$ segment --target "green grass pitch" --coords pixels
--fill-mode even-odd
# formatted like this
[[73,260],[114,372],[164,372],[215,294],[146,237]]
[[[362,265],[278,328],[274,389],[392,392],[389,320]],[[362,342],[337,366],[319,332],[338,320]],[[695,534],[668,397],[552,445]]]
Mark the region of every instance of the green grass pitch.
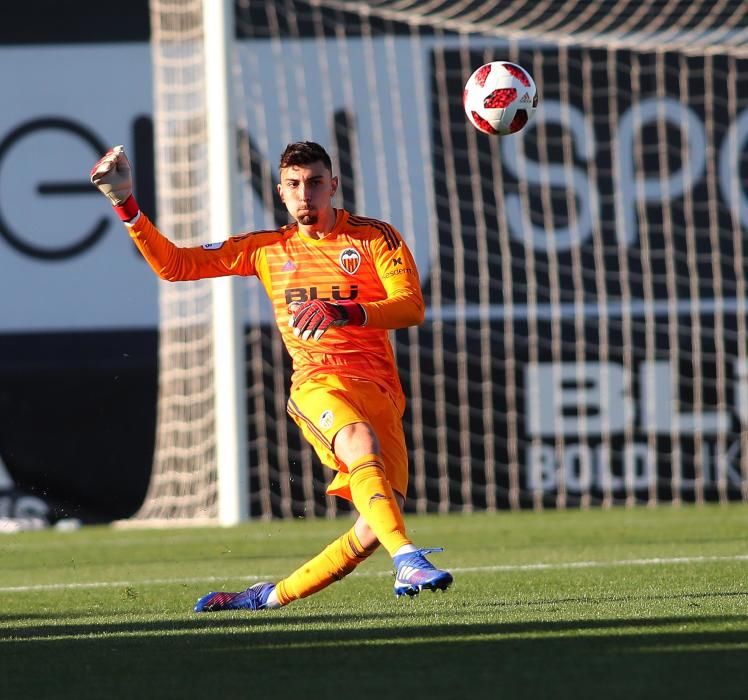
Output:
[[408,517],[409,531],[419,546],[445,546],[432,560],[455,573],[455,585],[446,593],[425,592],[415,599],[394,599],[390,560],[380,551],[351,576],[319,594],[277,611],[196,615],[191,611],[196,598],[210,590],[240,590],[259,579],[277,579],[303,562],[350,525],[349,519],[257,522],[226,529],[121,530],[93,526],[69,533],[50,531],[0,536],[0,698],[181,698],[459,698],[748,698],[748,506],[729,506],[532,512]]

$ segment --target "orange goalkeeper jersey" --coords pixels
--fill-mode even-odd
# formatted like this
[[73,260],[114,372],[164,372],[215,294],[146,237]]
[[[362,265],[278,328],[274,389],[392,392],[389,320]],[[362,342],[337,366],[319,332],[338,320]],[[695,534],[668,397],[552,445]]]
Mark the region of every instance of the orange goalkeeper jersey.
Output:
[[[397,231],[384,221],[354,215],[339,208],[333,230],[320,240],[302,234],[295,223],[273,231],[260,231],[232,237],[223,242],[181,249],[164,237],[144,214],[128,229],[132,238],[152,268],[164,280],[179,281],[230,275],[256,275],[261,281],[272,303],[277,325],[293,362],[293,385],[314,374],[332,373],[375,381],[399,398],[402,391],[387,330],[420,324],[424,316],[424,305],[417,269],[412,255]],[[289,325],[289,305],[315,298],[333,301],[352,300],[362,304],[368,320],[364,327],[331,327],[319,341],[297,339]]]

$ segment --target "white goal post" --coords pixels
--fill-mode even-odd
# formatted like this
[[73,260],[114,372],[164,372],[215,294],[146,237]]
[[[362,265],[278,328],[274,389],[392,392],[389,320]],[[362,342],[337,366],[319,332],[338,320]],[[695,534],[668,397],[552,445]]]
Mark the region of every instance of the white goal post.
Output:
[[[576,0],[457,2],[289,0],[203,4],[198,0],[152,0],[159,226],[183,246],[209,242],[238,231],[273,228],[287,220],[274,191],[277,157],[291,140],[313,139],[328,147],[341,180],[338,205],[391,222],[402,232],[419,263],[428,310],[425,325],[392,334],[407,399],[405,423],[412,468],[407,508],[425,512],[723,501],[748,498],[748,352],[746,332],[748,257],[748,5],[738,0],[669,0],[662,2],[589,3]],[[217,341],[231,336],[213,325],[212,286],[203,282],[162,286],[157,444],[150,490],[136,520],[151,523],[227,522],[247,515],[237,503],[248,497],[251,517],[331,517],[348,508],[323,494],[329,476],[284,413],[290,367],[257,280],[241,280],[241,348],[225,379],[214,379]],[[533,74],[540,97],[536,118],[518,135],[493,139],[474,130],[462,112],[463,83],[478,65],[491,60],[513,60]],[[221,55],[237,122],[223,134],[224,175],[230,173],[234,136],[238,173],[233,184],[213,172],[208,123],[223,120],[205,86],[207,23],[221,8],[233,10],[235,42]],[[248,408],[234,433],[235,477],[219,478],[219,425],[232,424]],[[234,418],[218,418],[222,385],[231,384]],[[239,185],[235,227],[226,192]],[[234,516],[220,515],[223,499],[234,499]],[[220,178],[223,194],[209,194]]]
[[[244,310],[239,282],[235,277],[216,278],[212,283],[212,326],[215,405],[216,459],[218,498],[218,520],[223,525],[232,525],[247,519],[249,515],[246,388],[243,338]],[[233,103],[233,74],[234,0],[204,2],[203,11],[206,86],[206,122],[210,232],[210,240],[221,240],[239,228],[239,196],[236,119]]]

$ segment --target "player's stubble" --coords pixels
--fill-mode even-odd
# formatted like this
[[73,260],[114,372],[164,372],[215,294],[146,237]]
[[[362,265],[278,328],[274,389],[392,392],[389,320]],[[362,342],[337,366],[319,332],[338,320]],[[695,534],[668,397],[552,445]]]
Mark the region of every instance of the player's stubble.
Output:
[[314,225],[318,223],[318,213],[308,212],[303,214],[299,214],[297,218],[298,223],[305,226]]

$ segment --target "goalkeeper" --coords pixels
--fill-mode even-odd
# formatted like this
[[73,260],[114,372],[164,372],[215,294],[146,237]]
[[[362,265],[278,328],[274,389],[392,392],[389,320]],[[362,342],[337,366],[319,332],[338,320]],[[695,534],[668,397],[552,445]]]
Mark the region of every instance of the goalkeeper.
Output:
[[387,223],[332,207],[338,184],[328,153],[313,141],[288,144],[280,159],[278,193],[294,222],[275,230],[249,233],[199,247],[177,247],[159,232],[135,202],[130,164],[121,145],[103,155],[91,171],[91,182],[109,199],[147,262],[163,280],[180,281],[229,275],[257,275],[269,295],[279,330],[294,365],[288,411],[324,464],[336,472],[327,492],[351,501],[359,514],[352,528],[287,577],[275,583],[258,583],[241,592],[211,592],[196,601],[195,612],[276,608],[319,591],[350,573],[381,544],[392,557],[396,572],[395,595],[417,595],[422,589],[445,590],[454,580],[449,572],[435,568],[425,556],[433,549],[418,549],[407,536],[402,511],[408,483],[407,453],[402,423],[405,401],[387,331],[420,324],[424,317],[424,304],[414,258],[397,231]]

